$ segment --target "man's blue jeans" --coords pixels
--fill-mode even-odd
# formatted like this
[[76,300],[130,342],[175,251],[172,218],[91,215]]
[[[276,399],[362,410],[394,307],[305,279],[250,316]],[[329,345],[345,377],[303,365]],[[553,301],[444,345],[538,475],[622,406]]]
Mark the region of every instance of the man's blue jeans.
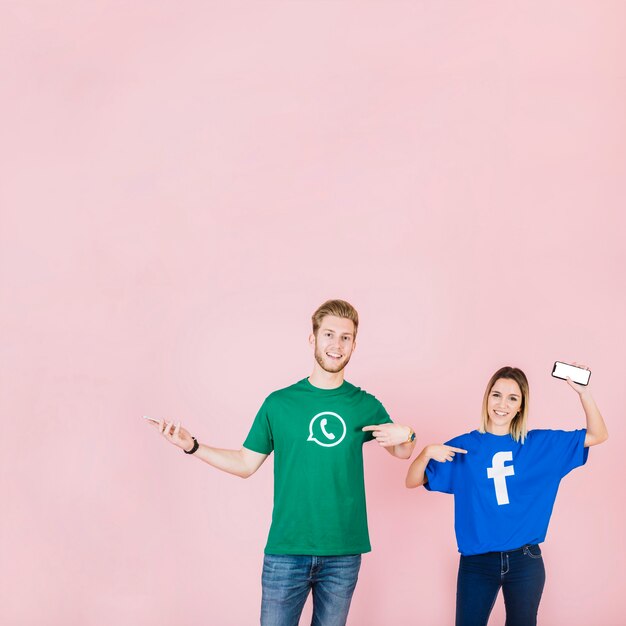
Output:
[[506,626],[535,626],[537,622],[537,613],[545,581],[545,571],[540,549],[538,545],[527,545],[519,549],[506,552],[493,552],[470,556],[461,556],[458,575],[457,590],[456,626],[486,626],[500,587],[502,587],[506,611]]
[[261,622],[261,626],[297,626],[306,600],[311,589],[313,593],[313,611],[312,626],[345,626],[353,593],[357,582],[361,561],[361,554],[345,556],[265,555],[263,564]]

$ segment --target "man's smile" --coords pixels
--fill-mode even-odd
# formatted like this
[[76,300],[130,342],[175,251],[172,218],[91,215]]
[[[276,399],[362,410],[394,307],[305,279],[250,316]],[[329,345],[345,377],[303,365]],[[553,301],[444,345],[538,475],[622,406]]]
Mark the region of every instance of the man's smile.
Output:
[[342,358],[343,355],[341,353],[337,352],[328,352],[324,353],[329,357],[334,359],[338,359]]

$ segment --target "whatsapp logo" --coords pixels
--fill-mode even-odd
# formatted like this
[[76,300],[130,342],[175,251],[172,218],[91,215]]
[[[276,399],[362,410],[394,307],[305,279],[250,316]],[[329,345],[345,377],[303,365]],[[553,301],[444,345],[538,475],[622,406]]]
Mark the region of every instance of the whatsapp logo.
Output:
[[338,445],[345,437],[347,431],[345,422],[339,415],[333,412],[321,412],[314,416],[311,421],[309,427],[309,436],[307,441],[312,441],[323,447],[332,447]]

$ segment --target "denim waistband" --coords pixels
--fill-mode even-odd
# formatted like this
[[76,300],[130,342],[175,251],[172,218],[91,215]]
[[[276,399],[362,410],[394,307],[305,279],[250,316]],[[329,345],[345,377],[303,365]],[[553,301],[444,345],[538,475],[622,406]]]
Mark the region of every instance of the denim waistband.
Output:
[[474,556],[499,555],[515,553],[516,552],[521,552],[525,551],[528,547],[539,547],[539,544],[525,544],[518,548],[500,551],[495,551],[484,553],[469,555],[469,557]]

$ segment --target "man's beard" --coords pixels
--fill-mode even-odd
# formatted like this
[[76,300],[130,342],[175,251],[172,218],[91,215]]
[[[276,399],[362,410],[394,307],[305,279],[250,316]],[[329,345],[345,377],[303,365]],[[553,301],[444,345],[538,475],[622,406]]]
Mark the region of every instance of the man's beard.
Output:
[[316,347],[315,354],[315,358],[320,367],[325,371],[329,373],[337,373],[343,370],[348,364],[350,359],[351,354],[343,361],[336,364],[327,365],[324,359],[325,355],[320,351]]

